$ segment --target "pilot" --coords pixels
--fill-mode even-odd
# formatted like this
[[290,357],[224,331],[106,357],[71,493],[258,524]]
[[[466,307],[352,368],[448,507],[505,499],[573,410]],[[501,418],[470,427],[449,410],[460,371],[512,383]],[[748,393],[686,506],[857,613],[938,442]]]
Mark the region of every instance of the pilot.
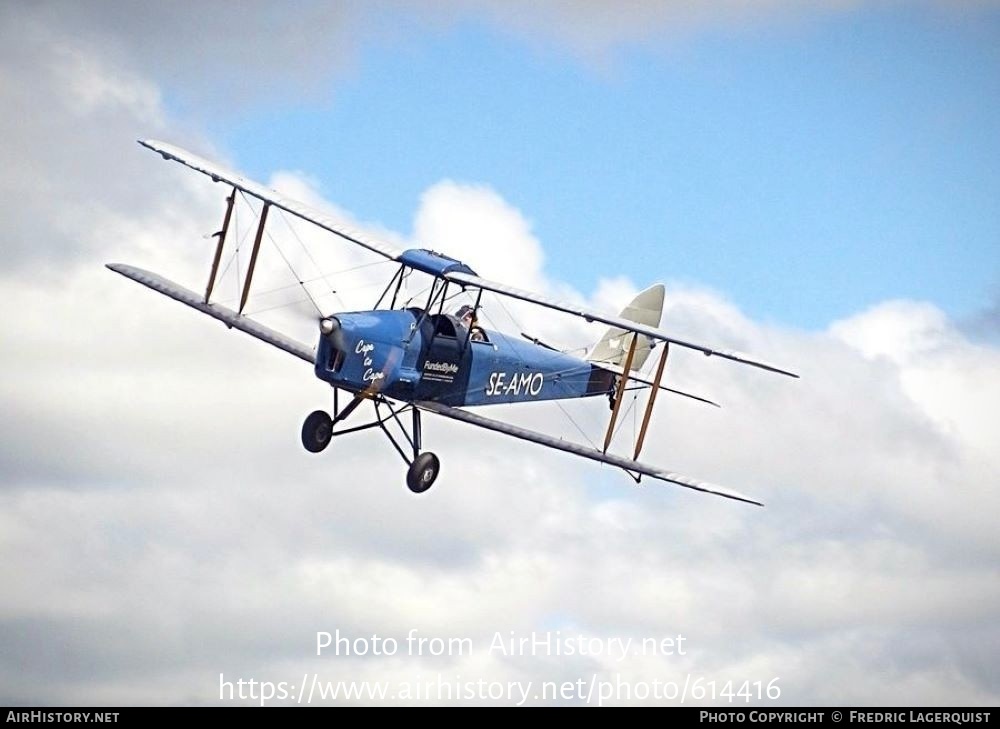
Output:
[[481,327],[477,326],[474,307],[467,305],[463,305],[455,314],[456,318],[471,332],[471,339],[474,341],[485,341],[485,335]]

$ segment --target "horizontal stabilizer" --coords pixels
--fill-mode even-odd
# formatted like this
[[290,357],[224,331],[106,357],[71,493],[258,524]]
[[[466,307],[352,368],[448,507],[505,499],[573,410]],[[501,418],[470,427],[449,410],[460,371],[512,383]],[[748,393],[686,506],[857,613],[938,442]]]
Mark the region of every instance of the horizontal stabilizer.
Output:
[[206,304],[201,296],[188,289],[151,272],[125,264],[107,264],[107,268],[223,322],[228,325],[300,358],[312,364],[316,358],[312,349],[260,323],[241,315],[229,308],[215,303]]
[[[657,387],[660,390],[714,406],[714,407],[721,408],[720,404],[706,398],[686,392],[664,386],[661,384]],[[627,380],[631,383],[637,383],[651,387],[656,383],[651,380],[631,374]],[[602,365],[601,368],[612,372],[618,375],[622,375],[623,367],[611,367]]]
[[465,410],[430,401],[418,401],[413,404],[421,410],[438,414],[461,422],[497,432],[575,455],[621,468],[629,472],[640,474],[687,488],[717,495],[742,502],[763,506],[761,502],[733,491],[709,483],[703,482],[619,456],[604,453],[599,450],[567,441],[479,415]]

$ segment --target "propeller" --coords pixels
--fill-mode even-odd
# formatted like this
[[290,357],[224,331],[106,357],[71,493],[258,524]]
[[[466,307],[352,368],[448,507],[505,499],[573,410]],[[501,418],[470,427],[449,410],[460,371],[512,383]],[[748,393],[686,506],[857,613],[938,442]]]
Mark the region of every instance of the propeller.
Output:
[[347,347],[344,338],[344,334],[339,320],[334,316],[320,318],[316,320],[321,335],[329,340],[335,349],[346,354]]
[[[350,356],[349,347],[346,342],[343,329],[339,320],[336,316],[328,316],[319,319],[318,324],[320,335],[328,339],[335,349],[345,353],[345,356]],[[379,394],[388,382],[388,374],[394,369],[402,355],[402,351],[397,348],[392,348],[383,366],[376,377],[373,377],[369,384],[361,393],[364,397],[373,398]]]

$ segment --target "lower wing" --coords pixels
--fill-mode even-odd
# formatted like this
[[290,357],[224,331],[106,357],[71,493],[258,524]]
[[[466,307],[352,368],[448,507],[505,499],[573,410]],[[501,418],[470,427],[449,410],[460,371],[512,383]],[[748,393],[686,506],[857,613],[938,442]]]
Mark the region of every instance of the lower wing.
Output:
[[691,489],[721,496],[727,498],[752,504],[763,506],[760,502],[737,492],[625,458],[594,449],[479,415],[465,410],[430,401],[418,401],[413,404],[419,409],[492,431],[498,432],[572,454],[621,468],[632,473],[636,473]]
[[203,297],[188,289],[151,272],[124,264],[107,264],[107,268],[223,322],[228,326],[244,332],[256,338],[313,364],[315,357],[312,349],[264,325],[250,319],[224,306],[214,303],[205,303]]

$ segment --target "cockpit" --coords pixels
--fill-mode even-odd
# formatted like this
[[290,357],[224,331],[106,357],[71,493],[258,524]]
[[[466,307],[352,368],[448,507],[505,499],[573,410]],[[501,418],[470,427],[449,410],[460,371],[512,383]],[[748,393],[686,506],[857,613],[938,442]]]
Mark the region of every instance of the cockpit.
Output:
[[[471,342],[488,342],[489,338],[485,330],[479,326],[474,317],[469,315],[473,307],[463,306],[451,314],[444,313],[427,315],[424,319],[421,327],[425,341],[433,339],[454,340],[460,345],[464,345],[467,336]],[[413,309],[414,315],[419,316],[424,312],[418,309]]]
[[[460,320],[453,316],[445,314],[436,314],[429,317],[434,328],[433,331],[435,337],[441,336],[443,337],[458,338],[459,329],[461,328]],[[464,329],[462,333],[464,336]]]

